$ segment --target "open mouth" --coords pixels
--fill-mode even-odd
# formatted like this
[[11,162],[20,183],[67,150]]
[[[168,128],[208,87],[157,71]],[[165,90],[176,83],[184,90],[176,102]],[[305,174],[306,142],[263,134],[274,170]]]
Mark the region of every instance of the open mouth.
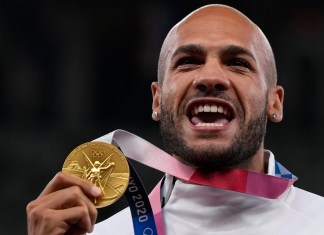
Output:
[[194,126],[199,127],[222,127],[226,125],[232,121],[235,117],[235,113],[234,109],[231,105],[226,102],[215,99],[197,99],[189,104],[187,110],[187,115],[190,121]]

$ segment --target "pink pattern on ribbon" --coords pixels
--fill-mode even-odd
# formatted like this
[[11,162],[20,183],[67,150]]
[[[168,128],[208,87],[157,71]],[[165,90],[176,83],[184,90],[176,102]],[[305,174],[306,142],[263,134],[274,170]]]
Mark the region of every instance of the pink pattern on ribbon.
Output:
[[294,180],[290,180],[269,175],[264,175],[254,172],[249,172],[247,180],[247,184],[246,193],[253,195],[261,196],[267,198],[271,199],[275,199],[279,197],[286,189],[294,183]]
[[190,182],[201,184],[204,182],[208,182],[208,184],[202,184],[204,185],[220,188],[233,191],[242,192],[246,192],[246,188],[248,176],[248,172],[246,171],[239,170],[235,169],[227,169],[229,170],[225,170],[214,172],[210,172],[208,173],[200,171],[196,171],[190,179]]

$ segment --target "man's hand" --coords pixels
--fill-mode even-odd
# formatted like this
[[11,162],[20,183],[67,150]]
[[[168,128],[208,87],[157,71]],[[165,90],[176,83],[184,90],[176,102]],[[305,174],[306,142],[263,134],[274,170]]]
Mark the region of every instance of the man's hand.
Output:
[[77,235],[84,234],[87,232],[92,232],[97,216],[97,211],[90,199],[96,198],[100,198],[102,194],[101,190],[90,183],[84,180],[62,172],[59,172],[49,183],[37,199],[31,202],[27,206],[28,235],[57,235],[70,234]]

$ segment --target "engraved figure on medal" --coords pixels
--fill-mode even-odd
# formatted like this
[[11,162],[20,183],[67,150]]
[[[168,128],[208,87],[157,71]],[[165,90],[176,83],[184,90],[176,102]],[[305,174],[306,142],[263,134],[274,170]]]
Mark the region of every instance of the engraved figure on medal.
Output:
[[120,151],[114,146],[110,144],[102,142],[90,142],[79,146],[72,151],[64,162],[62,170],[65,172],[86,180],[90,182],[102,190],[104,196],[101,199],[92,201],[96,207],[103,207],[111,204],[120,198],[125,191],[127,187],[129,179],[129,167],[126,159]]
[[[93,163],[89,158],[83,150],[82,152],[85,157],[85,158],[89,164],[89,168],[85,168],[85,172],[84,173],[83,178],[94,184],[94,185],[98,187],[104,192],[104,187],[102,184],[102,180],[103,182],[106,177],[109,177],[110,173],[111,173],[113,168],[109,169],[108,171],[107,169],[114,166],[116,164],[113,162],[109,162],[110,157],[114,154],[110,154],[103,162],[101,162],[97,160]],[[95,152],[96,151],[92,150],[91,153]]]

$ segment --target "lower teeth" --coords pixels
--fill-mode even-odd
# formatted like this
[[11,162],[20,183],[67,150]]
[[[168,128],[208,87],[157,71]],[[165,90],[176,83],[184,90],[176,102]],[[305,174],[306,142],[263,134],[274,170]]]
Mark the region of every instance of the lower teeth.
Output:
[[220,126],[224,126],[224,124],[220,123],[199,123],[194,126],[213,126],[211,127]]

